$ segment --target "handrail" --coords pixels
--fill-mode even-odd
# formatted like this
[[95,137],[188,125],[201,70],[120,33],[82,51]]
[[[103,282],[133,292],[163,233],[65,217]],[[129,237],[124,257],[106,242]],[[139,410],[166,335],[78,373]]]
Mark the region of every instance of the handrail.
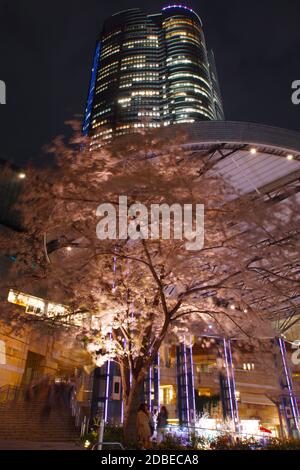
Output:
[[95,450],[97,447],[97,450],[99,450],[98,448],[99,446],[108,445],[114,445],[119,447],[123,450],[124,450],[124,446],[119,442],[99,442],[95,443],[92,447],[91,450]]
[[5,403],[9,401],[13,401],[17,399],[18,395],[18,393],[22,390],[21,387],[15,385],[7,384],[1,387],[0,388],[0,403]]
[[72,395],[70,403],[71,413],[72,415],[75,419],[75,426],[80,429],[80,437],[82,437],[88,431],[89,423],[89,416],[85,413],[83,412],[83,408],[85,405],[81,402],[78,401],[76,397],[76,393],[75,391]]

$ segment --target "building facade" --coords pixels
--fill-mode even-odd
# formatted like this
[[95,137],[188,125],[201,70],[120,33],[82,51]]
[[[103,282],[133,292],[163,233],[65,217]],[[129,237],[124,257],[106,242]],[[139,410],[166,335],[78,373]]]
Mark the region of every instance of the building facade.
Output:
[[213,53],[207,51],[202,22],[198,15],[191,9],[182,5],[173,5],[163,8],[160,13],[148,15],[139,9],[130,9],[116,14],[105,21],[100,39],[96,45],[87,104],[83,128],[84,135],[91,135],[91,148],[95,150],[100,143],[113,137],[135,132],[140,128],[154,128],[177,123],[189,123],[205,120],[223,120],[224,116],[221,97]]
[[[163,344],[156,360],[149,370],[141,391],[140,401],[146,403],[153,416],[162,405],[167,408],[169,416],[168,423],[171,431],[192,427],[199,433],[213,435],[224,429],[224,422],[231,431],[249,437],[253,435],[262,437],[266,432],[274,436],[299,436],[299,422],[298,403],[295,397],[299,393],[300,385],[298,379],[299,367],[291,367],[291,350],[285,350],[277,337],[264,343],[266,350],[262,356],[241,342],[203,336],[193,339],[193,344],[181,344],[175,345]],[[120,373],[115,363],[111,361],[94,372],[94,385],[91,393],[92,417],[96,415],[98,404],[103,403],[105,422],[114,425],[121,425],[123,420],[123,409]],[[292,394],[287,390],[289,381],[292,386]]]

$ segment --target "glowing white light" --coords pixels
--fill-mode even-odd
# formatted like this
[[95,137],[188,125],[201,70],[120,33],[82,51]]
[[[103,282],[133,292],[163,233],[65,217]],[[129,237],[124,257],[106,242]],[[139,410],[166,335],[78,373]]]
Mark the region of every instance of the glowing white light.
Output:
[[260,424],[259,420],[251,419],[247,420],[241,420],[241,424],[242,432],[245,433],[246,437],[257,436],[261,435],[260,428]]
[[72,247],[70,246],[68,246],[66,247],[67,251],[72,251]]
[[26,178],[26,174],[22,172],[18,174],[19,179],[25,179]]
[[257,152],[256,148],[251,148],[250,153],[252,154],[256,154]]
[[290,161],[294,159],[293,155],[289,154],[288,156],[287,154],[287,160],[289,160]]
[[248,313],[248,310],[246,309],[244,309],[244,313]]
[[231,304],[233,305],[230,305],[230,309],[233,310],[235,310],[236,306],[235,308],[235,305]]

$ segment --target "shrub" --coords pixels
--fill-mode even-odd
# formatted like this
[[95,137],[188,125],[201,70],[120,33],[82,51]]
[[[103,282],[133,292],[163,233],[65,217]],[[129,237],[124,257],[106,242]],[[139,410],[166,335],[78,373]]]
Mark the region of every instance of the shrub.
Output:
[[245,439],[238,439],[240,438],[235,439],[230,435],[220,435],[215,439],[210,441],[210,449],[215,450],[254,450],[260,448],[259,444],[257,440],[253,438]]
[[[220,435],[216,438],[210,439],[191,433],[188,441],[178,436],[167,433],[162,443],[152,442],[152,448],[155,450],[215,450],[278,450],[300,450],[300,439],[288,439],[270,438],[264,443],[253,438],[245,439],[234,439],[229,433]],[[124,444],[123,426],[119,426],[105,425],[103,442],[120,442],[126,449],[134,450],[139,448],[138,443],[134,442]],[[84,444],[87,440],[90,444],[89,449],[98,441],[98,425],[95,423],[91,430],[82,439]],[[116,449],[116,446],[105,446],[105,449]]]
[[[106,425],[104,429],[103,442],[120,442],[123,446],[123,428],[120,426],[116,426]],[[98,442],[98,438],[99,426],[94,424],[89,433],[85,434],[82,439],[84,444],[87,440],[90,444],[88,448],[92,448],[93,445]],[[105,446],[105,449],[115,448],[115,446]]]
[[153,443],[153,448],[159,450],[184,450],[188,447],[182,442],[181,438],[174,436],[170,434],[166,434],[164,440],[160,443]]
[[193,433],[191,433],[188,447],[191,449],[200,450],[206,450],[210,448],[210,443],[208,439],[203,436],[198,436],[197,434]]
[[300,450],[300,440],[291,438],[292,439],[286,439],[271,438],[268,442],[263,448],[265,450]]

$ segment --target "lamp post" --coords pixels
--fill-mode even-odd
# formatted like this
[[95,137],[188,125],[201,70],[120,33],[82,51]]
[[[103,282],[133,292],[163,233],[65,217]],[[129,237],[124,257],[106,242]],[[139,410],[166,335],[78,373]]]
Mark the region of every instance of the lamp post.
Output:
[[99,420],[99,424],[98,441],[97,450],[102,450],[103,437],[104,433],[105,420],[104,419],[104,408],[105,410],[104,404],[103,402],[99,402],[98,407]]

